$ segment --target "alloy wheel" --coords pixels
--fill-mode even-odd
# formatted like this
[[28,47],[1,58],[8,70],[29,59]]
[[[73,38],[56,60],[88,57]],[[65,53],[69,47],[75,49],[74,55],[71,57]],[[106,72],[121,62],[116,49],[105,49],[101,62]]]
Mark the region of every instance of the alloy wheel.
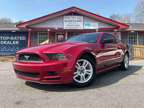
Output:
[[76,64],[75,66],[76,70],[74,73],[74,77],[73,78],[75,82],[83,84],[84,83],[86,83],[92,78],[93,74],[93,66],[92,65],[88,60],[84,59],[79,59]]

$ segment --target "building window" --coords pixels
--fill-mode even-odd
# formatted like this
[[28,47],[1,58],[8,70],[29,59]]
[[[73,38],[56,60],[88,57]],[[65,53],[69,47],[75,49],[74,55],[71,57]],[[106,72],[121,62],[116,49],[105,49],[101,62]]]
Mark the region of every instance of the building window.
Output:
[[41,32],[35,32],[33,33],[31,38],[32,38],[31,42],[32,40],[32,46],[36,46],[49,43],[49,37],[48,39],[49,35],[48,37],[48,32],[43,32],[45,31]]
[[128,39],[128,43],[132,45],[136,45],[139,44],[138,39],[138,33],[136,32],[129,32]]
[[139,40],[139,45],[144,45],[144,32],[138,32],[139,38],[138,36]]
[[38,32],[38,44],[41,44],[39,45],[44,44],[45,44],[49,43],[48,34],[47,32]]

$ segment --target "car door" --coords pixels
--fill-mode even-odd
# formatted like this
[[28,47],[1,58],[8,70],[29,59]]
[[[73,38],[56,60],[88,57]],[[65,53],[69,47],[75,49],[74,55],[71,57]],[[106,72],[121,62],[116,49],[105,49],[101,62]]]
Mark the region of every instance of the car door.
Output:
[[99,66],[101,68],[105,68],[113,65],[117,63],[117,60],[120,55],[119,55],[120,53],[118,51],[116,38],[112,35],[108,33],[104,33],[102,37],[101,36],[100,44],[100,48],[98,56]]

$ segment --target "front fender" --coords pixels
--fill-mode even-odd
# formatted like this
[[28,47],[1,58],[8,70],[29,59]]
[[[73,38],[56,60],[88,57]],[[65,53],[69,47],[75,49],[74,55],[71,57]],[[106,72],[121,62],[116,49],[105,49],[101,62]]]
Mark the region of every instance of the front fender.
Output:
[[93,50],[87,47],[82,47],[84,48],[80,48],[74,49],[73,50],[71,49],[72,50],[68,53],[69,63],[68,61],[68,66],[70,66],[74,72],[75,68],[75,65],[77,61],[82,55],[86,53],[90,53],[93,54],[92,51]]

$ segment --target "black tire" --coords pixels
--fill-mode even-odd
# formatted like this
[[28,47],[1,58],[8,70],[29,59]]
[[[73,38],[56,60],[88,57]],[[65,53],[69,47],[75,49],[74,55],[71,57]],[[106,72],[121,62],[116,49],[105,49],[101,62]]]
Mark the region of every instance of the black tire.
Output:
[[[123,70],[128,70],[129,67],[129,56],[127,52],[124,56],[123,60],[120,67],[122,71]],[[127,64],[125,63],[127,62]],[[127,61],[127,60],[128,60],[128,61]]]
[[[74,84],[74,86],[76,86],[76,87],[85,87],[85,86],[88,86],[91,85],[95,78],[96,78],[96,63],[92,60],[93,59],[87,56],[85,56],[78,59],[77,61],[79,60],[82,60],[83,59],[83,60],[86,60],[89,61],[90,64],[92,65],[93,71],[91,78],[87,82],[84,82],[84,83],[79,83],[79,82],[77,82],[74,80],[74,78],[73,78],[73,84]],[[76,64],[75,64],[76,65]],[[73,77],[74,77],[74,76]]]

